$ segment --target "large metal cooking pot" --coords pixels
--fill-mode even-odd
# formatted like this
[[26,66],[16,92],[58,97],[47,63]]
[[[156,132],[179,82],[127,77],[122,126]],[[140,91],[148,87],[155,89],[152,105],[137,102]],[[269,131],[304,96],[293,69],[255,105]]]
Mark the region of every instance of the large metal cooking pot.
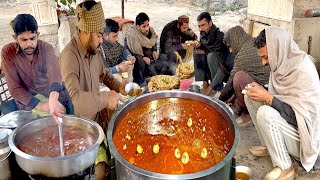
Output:
[[[109,147],[111,152],[115,159],[116,169],[117,176],[119,180],[158,179],[211,179],[228,180],[234,178],[232,174],[232,160],[236,150],[238,144],[239,138],[239,130],[237,124],[235,123],[235,119],[231,109],[225,103],[197,93],[181,91],[161,91],[159,92],[151,93],[140,96],[133,100],[122,106],[115,112],[109,125],[107,135]],[[117,150],[113,142],[113,136],[115,129],[126,114],[138,106],[158,99],[165,98],[169,98],[169,97],[190,99],[198,101],[205,103],[214,108],[220,113],[229,124],[232,132],[234,136],[234,141],[231,150],[223,160],[214,166],[210,168],[196,173],[188,174],[176,175],[164,174],[156,173],[142,169],[133,165],[123,158]]]
[[66,116],[62,119],[64,120],[64,125],[77,127],[87,131],[93,134],[95,143],[92,146],[85,150],[74,154],[60,157],[52,158],[46,158],[36,157],[25,153],[16,147],[18,143],[26,136],[32,133],[43,129],[52,126],[58,128],[56,123],[52,119],[51,117],[45,117],[34,120],[17,128],[13,132],[9,137],[9,145],[11,149],[15,154],[16,160],[19,166],[26,172],[31,175],[36,175],[55,178],[67,177],[78,173],[88,168],[94,163],[98,153],[99,146],[102,142],[104,138],[104,134],[102,128],[95,122],[91,120],[77,117],[75,116]]
[[1,173],[0,180],[3,179],[10,179],[12,175],[11,168],[10,168],[12,161],[10,161],[10,156],[12,151],[11,151],[9,146],[8,144],[8,140],[9,134],[13,131],[9,129],[0,129],[0,171]]

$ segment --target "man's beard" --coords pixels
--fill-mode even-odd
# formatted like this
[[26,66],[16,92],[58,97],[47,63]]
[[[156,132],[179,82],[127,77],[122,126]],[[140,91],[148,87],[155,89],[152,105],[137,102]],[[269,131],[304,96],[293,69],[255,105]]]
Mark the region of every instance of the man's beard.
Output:
[[208,34],[204,31],[200,31],[200,35],[202,36],[206,36]]
[[96,49],[92,48],[92,46],[89,46],[88,52],[90,53],[88,54],[95,55],[97,50],[97,48],[98,50],[101,45],[101,42],[97,47]]
[[32,47],[28,47],[24,49],[23,48],[23,53],[27,55],[31,55],[34,54],[35,50],[36,49]]
[[182,32],[179,28],[178,32],[179,36],[183,36],[185,33],[186,32]]
[[149,31],[146,31],[143,33],[146,37],[149,33]]

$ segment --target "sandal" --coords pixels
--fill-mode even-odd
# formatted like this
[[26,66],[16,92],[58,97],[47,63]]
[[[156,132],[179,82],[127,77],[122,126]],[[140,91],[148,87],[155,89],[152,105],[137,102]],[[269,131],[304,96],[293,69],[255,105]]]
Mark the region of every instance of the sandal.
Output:
[[249,148],[250,153],[254,155],[255,156],[261,157],[266,156],[270,155],[269,154],[268,150],[266,146],[253,146]]
[[288,171],[283,170],[278,167],[274,168],[273,170],[266,174],[266,177],[265,175],[264,180],[293,180],[295,177],[295,170],[292,165],[289,169],[288,167]]
[[244,112],[241,116],[236,119],[236,121],[239,127],[242,128],[249,127],[253,126],[253,121],[251,119],[249,114],[244,114]]

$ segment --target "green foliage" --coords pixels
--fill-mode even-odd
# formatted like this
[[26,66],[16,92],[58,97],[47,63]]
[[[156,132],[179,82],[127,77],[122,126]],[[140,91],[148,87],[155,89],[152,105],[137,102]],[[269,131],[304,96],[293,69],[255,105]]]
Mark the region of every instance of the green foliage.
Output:
[[234,2],[229,5],[225,4],[221,4],[217,6],[211,8],[210,10],[214,12],[223,12],[221,13],[228,11],[234,11],[239,10],[245,7],[240,3],[236,1]]
[[206,6],[206,0],[194,0],[189,3],[192,5],[198,7],[205,8]]
[[69,15],[75,15],[75,8],[72,6],[76,5],[76,0],[55,0],[55,1],[57,4],[58,9],[60,9],[64,14]]
[[[211,3],[209,11],[211,14],[215,14],[215,12],[221,12],[223,13],[227,11],[234,11],[239,10],[245,7],[238,1],[235,1],[229,5],[225,4],[226,3],[221,3],[213,6],[212,3],[214,1],[211,1]],[[202,8],[206,9],[207,4],[207,0],[194,0],[190,2],[191,5]]]

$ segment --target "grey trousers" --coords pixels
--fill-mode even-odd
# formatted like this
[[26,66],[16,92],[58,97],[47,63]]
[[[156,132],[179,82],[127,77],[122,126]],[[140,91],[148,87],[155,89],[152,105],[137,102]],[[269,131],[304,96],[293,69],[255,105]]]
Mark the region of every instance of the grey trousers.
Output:
[[288,168],[292,165],[292,161],[290,155],[295,157],[299,159],[300,155],[300,139],[299,134],[297,128],[291,125],[284,119],[283,119],[278,111],[272,107],[261,102],[257,102],[251,99],[247,96],[245,96],[245,103],[258,134],[262,145],[266,146],[269,152],[274,167],[278,167],[283,170]]
[[223,62],[222,58],[216,53],[212,52],[207,55],[203,54],[198,54],[194,53],[194,58],[195,76],[195,80],[198,81],[206,81],[211,80],[211,81],[210,85],[212,89],[217,90],[221,90],[223,87],[222,83],[225,77],[225,75],[221,70],[219,66],[219,62]]

